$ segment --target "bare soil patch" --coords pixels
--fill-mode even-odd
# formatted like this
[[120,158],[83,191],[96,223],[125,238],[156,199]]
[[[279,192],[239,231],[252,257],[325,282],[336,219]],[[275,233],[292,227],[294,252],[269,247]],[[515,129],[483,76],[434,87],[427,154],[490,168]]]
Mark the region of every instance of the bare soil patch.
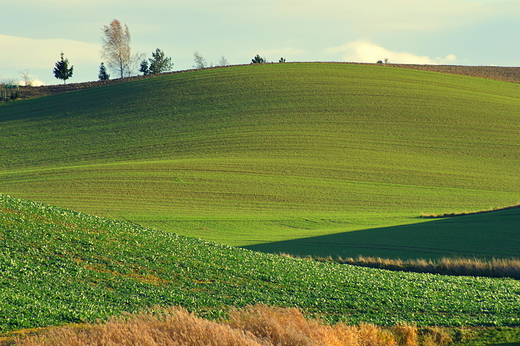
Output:
[[516,83],[520,83],[520,67],[509,67],[487,66],[468,66],[446,65],[423,65],[401,64],[388,64],[388,66],[403,68],[414,69],[429,71],[462,75],[476,77],[491,79]]
[[152,76],[135,76],[133,77],[129,77],[103,81],[94,81],[78,83],[63,84],[51,85],[47,85],[35,87],[28,87],[20,86],[19,89],[21,99],[25,99],[38,97],[51,95],[66,92],[84,89],[106,85],[121,83],[140,79],[154,77]]

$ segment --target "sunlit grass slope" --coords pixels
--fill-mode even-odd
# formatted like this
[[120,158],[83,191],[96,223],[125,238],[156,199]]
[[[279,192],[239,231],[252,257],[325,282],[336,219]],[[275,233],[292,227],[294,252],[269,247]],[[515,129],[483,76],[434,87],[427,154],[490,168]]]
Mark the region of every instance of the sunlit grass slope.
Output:
[[520,168],[520,85],[475,78],[385,67],[321,63],[273,64],[194,71],[18,102],[0,107],[0,192],[118,219],[126,219],[146,225],[234,245],[248,245],[415,223],[420,212],[435,213],[467,211],[517,204],[520,199],[518,172]]
[[322,316],[331,321],[345,320],[353,325],[362,321],[385,325],[405,322],[426,325],[464,326],[481,325],[520,325],[520,282],[512,279],[494,279],[393,272],[353,266],[293,259],[236,248],[156,230],[143,228],[130,223],[103,219],[46,205],[0,195],[0,332],[42,326],[92,321],[125,311],[132,312],[156,305],[169,306],[182,306],[203,316],[216,317],[224,315],[230,306],[242,307],[251,304],[299,307],[309,315]]

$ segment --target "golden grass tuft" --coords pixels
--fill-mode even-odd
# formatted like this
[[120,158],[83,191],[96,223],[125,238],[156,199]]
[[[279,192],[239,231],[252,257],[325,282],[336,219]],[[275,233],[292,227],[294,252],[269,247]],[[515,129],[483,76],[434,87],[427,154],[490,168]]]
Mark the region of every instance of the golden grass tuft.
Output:
[[445,332],[438,328],[419,329],[415,326],[403,324],[388,328],[362,323],[357,327],[339,323],[333,326],[316,319],[307,319],[300,310],[293,308],[270,307],[265,305],[254,305],[240,309],[232,308],[229,312],[229,320],[219,322],[204,320],[180,308],[157,309],[153,312],[132,315],[128,314],[112,318],[108,322],[78,327],[71,326],[52,328],[39,335],[17,338],[14,344],[22,346],[113,346],[117,345],[164,346],[321,346],[436,346],[443,345],[452,340]]

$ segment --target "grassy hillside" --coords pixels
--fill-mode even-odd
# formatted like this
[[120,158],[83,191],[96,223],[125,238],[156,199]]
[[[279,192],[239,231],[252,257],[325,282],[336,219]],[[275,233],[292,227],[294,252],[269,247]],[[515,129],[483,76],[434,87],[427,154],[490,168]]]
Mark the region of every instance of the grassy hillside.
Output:
[[[318,63],[274,64],[194,71],[17,102],[0,106],[0,192],[112,218],[125,219],[148,226],[240,246],[270,243],[337,234],[334,241],[349,242],[348,231],[377,230],[426,221],[415,218],[422,212],[433,213],[468,211],[517,204],[520,200],[518,178],[520,151],[519,133],[520,85],[475,78],[385,67]],[[433,256],[450,255],[465,250],[465,246],[450,248],[441,244]],[[458,227],[445,222],[427,221],[458,237]],[[489,230],[474,223],[479,232],[501,243]],[[322,248],[312,247],[312,252],[330,248],[325,241]],[[517,235],[506,244],[519,244]]]
[[272,305],[301,307],[307,314],[323,316],[331,321],[347,320],[350,324],[362,321],[388,325],[406,321],[424,325],[468,326],[475,325],[520,325],[520,284],[517,280],[442,276],[429,274],[403,273],[294,259],[259,253],[140,227],[129,223],[112,221],[41,204],[0,195],[0,332],[40,326],[91,321],[124,311],[134,312],[157,304],[164,306],[179,305],[204,316],[221,317],[230,306],[241,307],[261,303]]

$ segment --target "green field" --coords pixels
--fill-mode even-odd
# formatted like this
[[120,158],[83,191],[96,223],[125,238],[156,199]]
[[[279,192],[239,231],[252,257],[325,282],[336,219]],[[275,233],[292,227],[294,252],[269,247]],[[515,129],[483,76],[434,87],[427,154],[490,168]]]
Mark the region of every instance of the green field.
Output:
[[214,317],[224,316],[230,306],[240,307],[261,303],[270,305],[299,307],[310,316],[320,316],[329,321],[368,322],[389,326],[403,322],[442,326],[516,326],[520,324],[520,282],[512,279],[496,279],[395,272],[337,264],[294,259],[251,251],[137,226],[126,222],[107,220],[42,204],[0,195],[0,333],[24,328],[71,323],[92,322],[123,311],[134,312],[156,305],[166,306],[180,305],[203,316]]
[[[489,226],[493,221],[491,215],[440,221],[419,220],[419,214],[469,211],[508,206],[520,202],[520,140],[520,85],[476,78],[378,66],[323,63],[300,63],[243,66],[187,72],[0,105],[0,193],[30,199],[105,217],[126,220],[150,227],[236,246],[246,246],[268,252],[354,256],[359,254],[393,256],[404,258],[461,255],[508,257],[518,254],[518,214],[508,217],[508,228]],[[399,248],[393,245],[404,240],[391,237],[405,235],[407,240]],[[385,249],[373,239],[392,245]],[[485,222],[472,222],[480,217],[491,218]]]
[[[210,319],[225,316],[227,308],[258,304],[299,307],[309,316],[320,316],[329,321],[368,322],[387,326],[402,322],[443,326],[520,326],[520,283],[516,280],[395,272],[275,256],[268,253],[353,257],[357,255],[408,258],[439,258],[445,256],[520,257],[520,208],[441,219],[420,219],[420,213],[468,212],[508,206],[520,203],[520,85],[476,78],[380,66],[324,63],[296,63],[241,66],[185,72],[0,105],[0,333],[34,327],[95,321],[125,311],[134,312],[154,306],[180,305]],[[517,342],[518,329],[492,329],[484,342]]]

